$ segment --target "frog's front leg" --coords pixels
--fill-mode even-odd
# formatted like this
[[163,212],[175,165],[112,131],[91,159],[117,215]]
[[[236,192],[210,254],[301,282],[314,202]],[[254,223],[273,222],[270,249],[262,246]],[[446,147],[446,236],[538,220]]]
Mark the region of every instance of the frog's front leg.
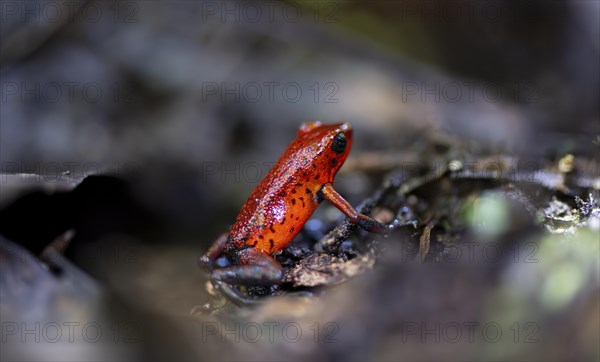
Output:
[[216,269],[211,273],[211,280],[216,283],[224,283],[236,285],[263,286],[270,286],[282,283],[283,273],[283,268],[275,259],[268,254],[258,249],[249,247],[235,252],[235,257],[238,261],[239,265],[235,265]]
[[327,200],[331,203],[348,217],[350,221],[357,224],[362,228],[370,232],[385,234],[389,233],[392,229],[393,225],[388,226],[377,221],[357,211],[340,195],[335,190],[331,183],[323,185],[319,191],[320,196]]

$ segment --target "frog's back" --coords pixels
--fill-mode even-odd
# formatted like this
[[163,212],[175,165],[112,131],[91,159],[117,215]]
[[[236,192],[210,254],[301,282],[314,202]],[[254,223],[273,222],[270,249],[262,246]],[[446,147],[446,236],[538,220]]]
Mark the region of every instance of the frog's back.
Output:
[[318,205],[317,194],[319,183],[312,176],[310,160],[314,157],[315,149],[299,147],[293,143],[260,183],[253,191],[243,206],[230,232],[230,241],[237,249],[244,245],[259,248],[266,252],[271,254],[283,248],[296,236]]

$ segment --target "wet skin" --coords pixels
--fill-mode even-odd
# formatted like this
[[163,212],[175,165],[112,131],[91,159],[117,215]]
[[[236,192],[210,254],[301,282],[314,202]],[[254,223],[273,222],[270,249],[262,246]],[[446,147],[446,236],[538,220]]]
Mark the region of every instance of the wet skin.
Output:
[[[387,233],[391,228],[365,215],[359,213],[341,196],[335,191],[332,185],[335,175],[348,156],[352,142],[352,129],[349,123],[326,125],[319,122],[307,122],[300,127],[296,138],[288,147],[270,171],[253,191],[243,206],[230,232],[221,236],[200,259],[199,263],[201,267],[210,271],[212,283],[234,299],[239,296],[229,288],[224,288],[223,283],[238,285],[267,286],[281,283],[283,275],[283,268],[271,255],[286,247],[295,237],[322,200],[329,201],[347,216],[350,220],[366,230],[378,233]],[[233,264],[227,267],[215,268],[215,261],[224,254]]]

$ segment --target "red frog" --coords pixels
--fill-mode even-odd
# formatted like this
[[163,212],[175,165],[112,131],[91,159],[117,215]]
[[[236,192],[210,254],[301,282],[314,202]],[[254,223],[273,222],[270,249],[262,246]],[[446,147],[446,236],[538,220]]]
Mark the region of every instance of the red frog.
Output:
[[[317,122],[309,122],[301,125],[296,138],[288,147],[266,176],[253,191],[243,206],[229,233],[222,235],[200,259],[200,266],[211,271],[211,281],[227,293],[232,294],[231,290],[224,290],[223,283],[238,285],[258,285],[267,286],[281,283],[283,275],[283,268],[271,255],[286,247],[296,236],[323,199],[328,200],[352,221],[368,231],[379,233],[386,233],[392,228],[356,211],[332,186],[334,177],[348,156],[352,142],[352,128],[349,122],[328,125]],[[225,254],[232,265],[215,269],[215,260]]]

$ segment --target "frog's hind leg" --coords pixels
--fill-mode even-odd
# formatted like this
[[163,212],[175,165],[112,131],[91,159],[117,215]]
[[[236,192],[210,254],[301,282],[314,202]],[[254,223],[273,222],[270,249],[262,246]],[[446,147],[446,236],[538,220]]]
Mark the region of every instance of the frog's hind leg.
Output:
[[216,283],[220,282],[237,285],[262,286],[270,286],[282,283],[283,273],[283,269],[279,263],[272,257],[259,249],[247,248],[237,252],[236,256],[239,261],[239,265],[232,266],[215,269],[211,275],[211,280]]
[[246,248],[237,252],[236,255],[239,265],[220,268],[213,271],[211,275],[211,280],[214,286],[229,300],[233,303],[239,306],[248,306],[262,303],[260,299],[249,298],[232,285],[265,286],[270,286],[282,283],[283,273],[283,269],[279,263],[271,256],[259,250],[252,248]]
[[199,268],[211,271],[214,269],[214,262],[223,254],[223,250],[228,238],[228,233],[224,233],[216,240],[215,240],[209,250],[203,255],[199,258],[198,262]]

